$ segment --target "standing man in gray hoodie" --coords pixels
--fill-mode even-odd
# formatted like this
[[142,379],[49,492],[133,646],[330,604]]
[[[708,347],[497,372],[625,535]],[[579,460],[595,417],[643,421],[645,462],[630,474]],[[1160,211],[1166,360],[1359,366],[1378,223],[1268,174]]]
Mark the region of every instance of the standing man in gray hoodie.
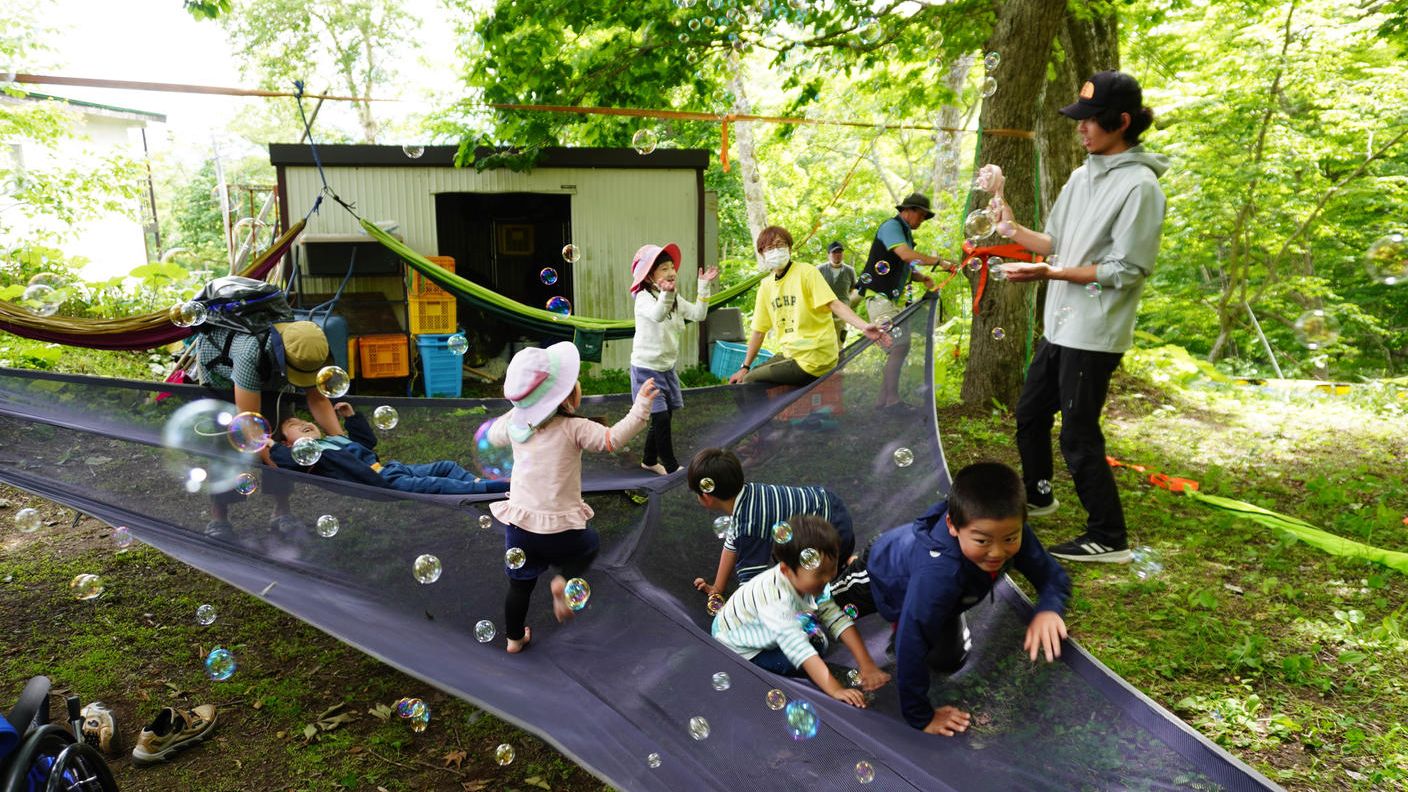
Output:
[[1036,254],[1049,256],[1048,263],[1003,265],[1009,281],[1049,281],[1043,318],[1044,339],[1037,345],[1016,410],[1016,432],[1030,517],[1053,513],[1059,505],[1051,493],[1053,466],[1051,435],[1057,410],[1062,416],[1060,447],[1088,517],[1085,531],[1078,538],[1050,547],[1050,554],[1068,560],[1124,563],[1131,559],[1125,521],[1114,477],[1108,465],[1100,421],[1111,376],[1133,341],[1133,327],[1142,290],[1155,265],[1166,203],[1157,179],[1168,168],[1167,158],[1144,151],[1138,140],[1153,121],[1152,111],[1142,105],[1142,90],[1132,75],[1109,71],[1097,73],[1082,85],[1078,101],[1059,112],[1077,121],[1077,132],[1090,157],[1074,171],[1051,210],[1043,233],[1017,225],[1006,202],[993,202],[1002,208],[998,231]]

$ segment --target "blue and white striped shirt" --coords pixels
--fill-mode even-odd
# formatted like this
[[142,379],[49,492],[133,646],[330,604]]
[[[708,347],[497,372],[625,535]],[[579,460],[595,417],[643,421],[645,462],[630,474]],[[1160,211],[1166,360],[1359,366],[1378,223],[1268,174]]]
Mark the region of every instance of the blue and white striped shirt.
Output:
[[[754,483],[746,483],[735,500],[732,525],[724,539],[724,549],[736,552],[735,574],[740,583],[745,583],[771,565],[772,529],[775,524],[797,514],[815,514],[837,526],[839,532],[843,530],[834,516],[833,496],[821,486],[799,487]],[[846,517],[844,531],[850,531],[849,516]]]
[[800,594],[784,576],[780,567],[775,566],[754,577],[735,592],[716,616],[712,625],[712,635],[744,658],[751,659],[761,652],[779,647],[797,669],[810,657],[817,655],[798,617],[799,612],[815,612],[817,621],[831,639],[835,640],[854,624],[829,597],[819,604],[813,596]]

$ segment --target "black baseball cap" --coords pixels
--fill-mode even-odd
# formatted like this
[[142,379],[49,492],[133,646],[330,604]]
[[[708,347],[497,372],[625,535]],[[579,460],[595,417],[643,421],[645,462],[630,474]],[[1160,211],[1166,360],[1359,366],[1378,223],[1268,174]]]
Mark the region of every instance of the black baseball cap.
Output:
[[1068,117],[1077,120],[1090,118],[1108,110],[1136,114],[1142,107],[1142,89],[1135,78],[1125,73],[1116,71],[1102,71],[1093,75],[1082,85],[1077,102],[1061,108],[1059,112]]
[[839,241],[832,241],[827,247],[827,252],[831,253],[844,250],[844,245]]

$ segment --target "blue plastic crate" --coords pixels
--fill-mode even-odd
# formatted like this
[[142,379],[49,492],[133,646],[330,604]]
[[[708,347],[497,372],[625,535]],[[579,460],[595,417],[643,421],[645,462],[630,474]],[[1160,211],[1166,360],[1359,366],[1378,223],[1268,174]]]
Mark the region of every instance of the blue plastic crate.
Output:
[[[710,357],[710,372],[721,379],[726,379],[736,372],[744,362],[747,351],[747,344],[720,340],[712,342],[712,347]],[[753,363],[754,368],[761,365],[771,358],[773,353],[765,349],[760,349]]]
[[462,394],[463,378],[462,369],[463,357],[449,351],[447,341],[453,334],[424,334],[415,336],[420,358],[425,395],[431,397],[458,397]]

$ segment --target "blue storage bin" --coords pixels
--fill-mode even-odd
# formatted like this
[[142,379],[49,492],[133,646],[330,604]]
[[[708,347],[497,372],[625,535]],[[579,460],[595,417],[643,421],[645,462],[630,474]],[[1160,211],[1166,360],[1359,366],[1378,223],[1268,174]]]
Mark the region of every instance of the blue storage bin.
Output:
[[[710,372],[721,379],[726,379],[739,369],[744,362],[747,351],[747,344],[720,340],[712,342],[712,347],[710,357]],[[772,357],[773,353],[765,349],[760,349],[753,363],[754,367],[760,366]]]
[[420,359],[425,395],[431,397],[459,397],[462,392],[463,379],[462,371],[463,357],[449,351],[447,341],[453,334],[424,334],[415,336]]
[[295,320],[311,321],[322,328],[327,338],[330,352],[336,365],[349,372],[354,369],[349,366],[348,353],[349,331],[347,322],[344,317],[319,309],[294,309]]

